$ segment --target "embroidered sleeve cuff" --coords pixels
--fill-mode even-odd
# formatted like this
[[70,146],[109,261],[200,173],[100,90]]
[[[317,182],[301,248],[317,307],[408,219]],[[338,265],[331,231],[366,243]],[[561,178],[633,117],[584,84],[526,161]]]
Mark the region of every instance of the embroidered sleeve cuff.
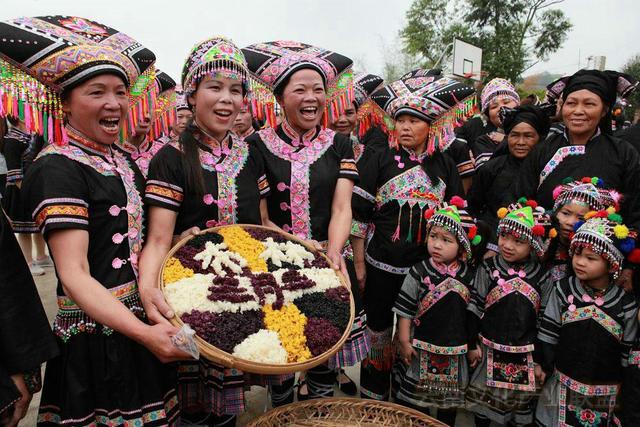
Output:
[[258,179],[258,186],[260,194],[260,197],[262,198],[267,197],[270,192],[271,191],[269,183],[265,174]]
[[355,182],[359,182],[359,176],[355,160],[353,159],[342,159],[340,163],[340,177],[349,179]]
[[6,180],[7,184],[10,184],[24,180],[23,179],[23,174],[21,170],[19,169],[13,169],[15,170],[11,170],[7,171]]
[[366,223],[361,222],[356,220],[352,220],[351,232],[350,234],[354,236],[362,238],[366,238],[367,234],[368,226],[370,226]]
[[183,200],[183,189],[178,186],[161,181],[155,180],[148,180],[145,189],[145,201],[151,205],[161,207],[175,211],[179,209]]
[[37,226],[45,234],[52,230],[70,228],[87,230],[89,225],[88,204],[83,199],[69,198],[50,198],[43,201],[37,206],[33,213],[33,216]]

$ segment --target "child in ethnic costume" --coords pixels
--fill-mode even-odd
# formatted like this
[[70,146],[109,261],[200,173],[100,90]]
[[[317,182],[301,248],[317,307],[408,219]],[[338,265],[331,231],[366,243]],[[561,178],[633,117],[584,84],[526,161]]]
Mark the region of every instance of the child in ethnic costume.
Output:
[[536,412],[536,424],[541,425],[603,426],[620,425],[613,412],[622,379],[623,368],[628,365],[629,350],[636,336],[637,328],[637,306],[633,296],[614,284],[620,273],[625,256],[635,246],[627,227],[621,224],[621,218],[611,208],[607,211],[593,212],[586,215],[587,221],[576,224],[577,231],[571,240],[570,254],[575,275],[556,282],[544,313],[538,337],[536,360],[542,367],[536,366],[536,373],[542,378],[548,376]]
[[482,240],[473,221],[463,209],[465,201],[455,196],[449,205],[445,205],[438,210],[430,209],[424,214],[427,219],[427,248],[430,258],[413,266],[405,279],[393,309],[398,316],[399,359],[395,362],[396,401],[426,411],[428,407],[438,407],[437,418],[451,425],[455,425],[456,409],[464,405],[464,393],[468,380],[468,367],[465,355],[467,348],[467,306],[471,297],[470,285],[475,271],[467,262],[472,258],[472,245],[477,246]]
[[[520,198],[519,203],[499,210],[498,240],[499,254],[484,261],[479,268],[473,281],[472,298],[468,308],[471,312],[469,327],[470,335],[468,356],[471,368],[477,365],[466,394],[467,408],[476,414],[476,425],[489,425],[490,420],[503,424],[510,422],[526,424],[532,421],[532,403],[536,389],[534,374],[533,352],[541,300],[549,275],[537,258],[544,254],[545,248],[544,239],[549,218],[535,202]],[[476,347],[478,336],[479,331],[479,347]]]
[[558,226],[559,238],[553,241],[546,255],[547,265],[551,266],[551,280],[556,281],[569,275],[569,236],[573,231],[574,225],[583,218],[585,214],[592,210],[601,210],[612,206],[617,208],[621,195],[614,190],[605,189],[602,179],[595,177],[586,177],[575,181],[570,177],[565,179],[563,183],[555,188],[553,194],[554,198],[553,219]]

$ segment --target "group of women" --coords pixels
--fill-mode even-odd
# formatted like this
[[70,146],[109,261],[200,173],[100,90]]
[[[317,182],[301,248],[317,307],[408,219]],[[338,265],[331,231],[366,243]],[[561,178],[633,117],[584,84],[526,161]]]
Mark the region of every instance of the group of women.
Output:
[[[181,419],[204,425],[234,425],[236,416],[245,411],[244,391],[251,385],[268,385],[274,407],[294,401],[294,376],[256,377],[203,360],[195,361],[171,343],[177,329],[168,322],[173,315],[156,283],[163,260],[176,238],[221,224],[260,224],[278,228],[314,243],[350,278],[358,313],[348,342],[330,362],[307,371],[297,390],[299,398],[332,397],[335,383],[355,392],[355,386],[340,368],[361,363],[360,396],[380,400],[389,400],[394,359],[394,304],[410,268],[426,258],[427,213],[453,197],[466,195],[462,176],[477,172],[469,193],[469,211],[489,219],[498,207],[520,195],[535,197],[545,206],[553,205],[552,191],[564,177],[599,176],[622,194],[622,214],[634,228],[640,214],[640,159],[632,147],[611,136],[607,113],[617,93],[625,96],[636,84],[629,76],[586,71],[556,83],[550,92],[562,101],[563,124],[542,144],[550,125],[542,108],[525,106],[508,113],[520,101],[512,85],[500,79],[487,85],[480,99],[486,122],[473,142],[455,138],[454,129],[474,113],[475,90],[434,70],[415,70],[384,86],[381,78],[368,74],[352,75],[352,61],[343,55],[304,43],[285,41],[258,43],[239,49],[231,40],[216,36],[192,47],[182,71],[183,101],[178,103],[179,124],[155,146],[150,162],[141,168],[139,151],[114,146],[129,117],[135,84],[152,70],[154,54],[127,35],[99,23],[79,17],[49,16],[17,19],[0,24],[0,54],[12,79],[2,80],[3,95],[19,97],[33,128],[46,132],[48,142],[20,184],[22,197],[47,243],[58,279],[58,311],[52,328],[58,345],[46,340],[16,346],[26,357],[0,358],[0,380],[8,374],[13,381],[0,391],[0,412],[6,407],[18,420],[26,375],[48,359],[38,418],[39,425],[178,425]],[[26,325],[42,327],[42,321],[25,302],[22,310],[4,312],[1,317],[27,315]],[[16,301],[37,296],[9,290],[10,276],[0,283]],[[267,125],[255,132],[248,112],[267,119]],[[0,335],[27,339],[18,329]],[[45,96],[31,97],[34,84]],[[20,270],[20,261],[6,267]]]

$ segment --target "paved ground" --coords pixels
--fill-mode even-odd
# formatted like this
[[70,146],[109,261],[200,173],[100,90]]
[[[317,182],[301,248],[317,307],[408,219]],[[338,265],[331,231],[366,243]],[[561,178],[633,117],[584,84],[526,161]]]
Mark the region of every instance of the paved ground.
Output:
[[[55,295],[56,281],[55,275],[52,268],[46,268],[46,274],[35,278],[37,288],[50,321],[54,318],[57,308]],[[239,419],[238,425],[242,426],[251,420],[262,414],[266,409],[266,389],[258,387],[253,387],[251,391],[246,394],[248,410]],[[37,410],[41,394],[37,394],[33,399],[26,417],[20,424],[22,426],[35,426],[36,422]],[[456,426],[472,426],[473,422],[468,413],[462,412],[458,415]],[[347,368],[347,374],[358,383],[359,381],[359,367]],[[336,396],[345,396],[338,390],[336,390]]]

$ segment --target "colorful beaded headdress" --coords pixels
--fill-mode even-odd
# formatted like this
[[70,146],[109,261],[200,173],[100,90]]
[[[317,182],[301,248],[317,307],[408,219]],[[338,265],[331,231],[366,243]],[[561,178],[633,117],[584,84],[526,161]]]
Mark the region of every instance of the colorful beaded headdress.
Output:
[[511,99],[520,105],[520,98],[513,84],[508,80],[500,78],[494,78],[486,84],[481,93],[480,99],[481,101],[481,111],[486,114],[492,100],[499,96]]
[[497,230],[498,234],[509,234],[524,241],[528,242],[539,257],[543,256],[548,246],[549,239],[557,236],[557,231],[551,227],[550,217],[545,211],[543,207],[537,205],[537,201],[520,198],[516,204],[512,204],[508,208],[503,207],[498,210],[497,215],[500,219]]
[[612,206],[618,209],[621,196],[616,190],[604,188],[604,183],[601,178],[593,177],[585,177],[580,180],[574,180],[570,177],[564,179],[562,184],[556,187],[553,191],[554,205],[553,210],[556,211],[566,204],[575,203],[585,206],[591,210],[601,210]]
[[241,80],[245,89],[245,94],[248,93],[248,72],[246,60],[242,52],[230,39],[223,37],[215,37],[204,41],[194,46],[191,51],[185,62],[182,73],[182,88],[187,96],[191,95],[196,89],[198,84],[203,77],[207,75],[215,75],[234,79]]
[[164,135],[168,135],[172,127],[176,121],[176,95],[175,91],[176,83],[169,75],[157,69],[154,84],[154,90],[157,94],[155,102],[151,108],[151,115],[152,123],[148,136],[151,140],[155,140]]
[[623,223],[621,218],[612,207],[606,210],[592,211],[585,215],[586,221],[578,221],[574,226],[575,233],[571,238],[569,254],[573,256],[577,248],[586,247],[605,258],[609,263],[615,280],[620,274],[625,256],[632,262],[636,263],[640,262],[640,249],[635,249],[635,237]]
[[0,99],[0,115],[18,117],[25,122],[29,131],[42,134],[48,142],[64,143],[66,139],[60,95],[65,89],[73,87],[99,74],[112,73],[121,77],[130,87],[130,102],[134,105],[140,97],[144,98],[153,79],[155,56],[152,52],[130,37],[112,28],[84,18],[69,16],[19,17],[0,24]]
[[188,103],[186,95],[181,85],[177,85],[175,89],[176,104],[175,105],[176,111],[184,110],[185,109],[190,110],[191,108]]
[[418,69],[406,74],[397,81],[393,82],[374,92],[371,97],[386,113],[394,119],[403,114],[409,114],[417,117],[429,123],[430,127],[427,142],[427,153],[431,154],[436,151],[444,151],[455,138],[454,129],[462,124],[463,120],[475,113],[475,92],[473,88],[456,80],[441,76],[440,70],[428,70]]
[[467,206],[466,201],[458,196],[454,196],[449,203],[444,203],[440,206],[436,208],[431,208],[425,211],[424,217],[427,221],[426,233],[429,234],[429,230],[434,226],[439,226],[454,234],[465,252],[467,259],[472,257],[471,245],[479,245],[483,238],[478,234],[478,230],[474,220],[464,208]]
[[354,78],[354,103],[357,109],[357,116],[356,133],[359,137],[363,137],[370,128],[374,126],[381,126],[387,133],[391,124],[385,122],[387,115],[376,103],[371,100],[370,95],[378,89],[383,83],[383,78],[372,74],[362,73],[357,73]]
[[295,72],[301,69],[310,68],[317,71],[323,78],[327,93],[327,105],[324,117],[325,126],[329,121],[335,121],[339,116],[354,100],[352,60],[342,55],[325,49],[294,41],[274,41],[250,45],[242,49],[247,60],[249,69],[254,79],[252,90],[252,110],[258,120],[265,120],[272,127],[276,127],[276,102],[273,92]]

